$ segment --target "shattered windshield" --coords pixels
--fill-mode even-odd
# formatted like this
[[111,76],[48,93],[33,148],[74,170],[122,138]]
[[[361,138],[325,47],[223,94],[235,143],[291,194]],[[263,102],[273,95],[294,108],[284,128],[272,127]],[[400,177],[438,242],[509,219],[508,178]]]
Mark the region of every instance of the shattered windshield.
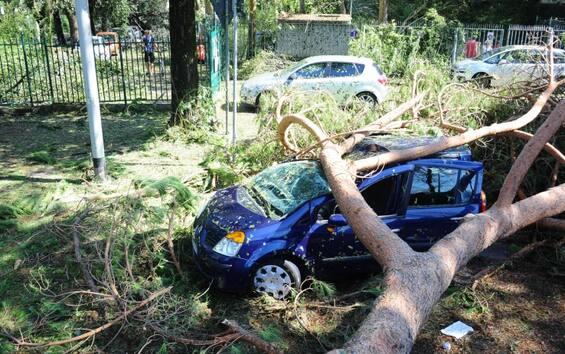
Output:
[[271,167],[263,171],[251,179],[251,181],[246,186],[257,203],[265,208],[267,213],[272,218],[279,219],[293,211],[307,201],[320,196],[331,193],[330,187],[318,162],[310,161],[298,161],[296,162],[286,163]]

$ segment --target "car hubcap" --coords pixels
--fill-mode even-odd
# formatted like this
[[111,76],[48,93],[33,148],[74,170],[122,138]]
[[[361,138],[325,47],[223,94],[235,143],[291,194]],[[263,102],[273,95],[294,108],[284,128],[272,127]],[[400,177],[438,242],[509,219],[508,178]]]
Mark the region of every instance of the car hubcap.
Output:
[[282,299],[291,291],[291,279],[289,274],[282,268],[276,265],[267,265],[258,269],[254,278],[254,286],[256,291],[266,293],[277,299]]
[[359,96],[358,95],[359,100],[365,103],[372,105],[374,104],[374,100],[372,96],[364,94]]

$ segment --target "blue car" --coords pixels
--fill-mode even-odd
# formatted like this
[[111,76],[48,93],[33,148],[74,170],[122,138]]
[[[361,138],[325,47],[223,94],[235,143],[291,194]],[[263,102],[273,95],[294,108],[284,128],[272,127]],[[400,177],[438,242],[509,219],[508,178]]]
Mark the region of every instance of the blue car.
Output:
[[[340,213],[322,169],[318,161],[298,160],[279,164],[266,169],[252,178],[248,183],[217,191],[199,213],[194,223],[193,254],[200,271],[213,280],[216,286],[225,291],[243,293],[250,290],[266,293],[281,300],[308,275],[327,280],[338,280],[378,270],[378,266],[360,241],[356,238],[346,220]],[[455,229],[466,214],[483,212],[486,204],[482,191],[483,164],[472,160],[469,147],[458,147],[421,159],[390,165],[358,180],[357,185],[365,199],[383,221],[416,251],[428,250],[436,241]],[[384,152],[429,144],[436,138],[417,138],[372,136],[363,140],[348,157],[355,160]]]

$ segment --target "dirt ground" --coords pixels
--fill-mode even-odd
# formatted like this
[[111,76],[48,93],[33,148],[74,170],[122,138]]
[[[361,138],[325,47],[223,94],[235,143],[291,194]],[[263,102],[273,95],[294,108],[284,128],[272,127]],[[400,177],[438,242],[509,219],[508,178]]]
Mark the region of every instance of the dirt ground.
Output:
[[[136,114],[105,113],[103,122],[106,148],[112,182],[104,186],[88,183],[89,149],[86,116],[82,114],[56,113],[46,116],[33,115],[0,117],[0,202],[9,203],[30,195],[47,195],[60,201],[68,208],[75,208],[86,193],[111,193],[139,179],[152,179],[175,176],[183,181],[203,171],[198,165],[210,149],[204,144],[190,144],[163,138],[166,134],[166,113],[152,112]],[[441,346],[448,342],[453,353],[562,353],[565,347],[565,252],[564,246],[555,247],[550,243],[482,280],[474,291],[468,285],[452,284],[426,324],[414,347],[414,353],[446,352]],[[379,277],[357,279],[347,284],[337,284],[336,294],[325,297],[314,291],[308,291],[296,307],[293,302],[279,302],[260,297],[243,297],[207,289],[208,284],[198,277],[198,273],[190,272],[199,292],[205,293],[207,310],[215,316],[235,319],[289,353],[316,353],[342,345],[362,321],[376,296],[381,290]],[[26,269],[40,266],[43,258],[62,253],[59,249],[29,250],[21,248],[20,233],[0,231],[0,280],[0,300],[1,304],[21,301],[21,293],[30,290],[21,284],[28,281]],[[486,265],[500,261],[532,240],[547,237],[558,240],[561,235],[529,230],[498,244],[494,252],[472,261],[466,272],[474,273]],[[257,130],[253,112],[247,107],[238,116],[237,134],[241,139],[252,138]],[[441,334],[439,330],[458,320],[462,321],[474,328],[474,332],[459,340]],[[14,326],[2,309],[3,304],[0,308],[0,329],[7,330]],[[30,235],[38,239],[44,229],[35,219],[31,233],[24,234],[26,243]],[[109,352],[135,351],[140,345],[134,341],[126,346],[108,348]],[[255,352],[250,348],[239,343],[225,349],[233,353]],[[366,291],[341,301],[334,301],[339,297],[361,289]],[[169,352],[185,352],[200,349],[172,346]],[[222,122],[226,106],[220,103],[218,107],[218,120]],[[187,267],[191,267],[190,258],[186,255]],[[0,353],[2,348],[4,337],[0,336]]]

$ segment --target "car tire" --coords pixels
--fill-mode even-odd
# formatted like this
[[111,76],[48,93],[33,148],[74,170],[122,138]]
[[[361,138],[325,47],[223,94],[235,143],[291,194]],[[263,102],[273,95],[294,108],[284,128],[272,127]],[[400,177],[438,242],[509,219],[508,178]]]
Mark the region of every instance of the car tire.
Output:
[[302,282],[302,276],[299,267],[289,260],[278,259],[274,258],[261,263],[252,274],[251,285],[253,291],[260,293],[264,293],[278,300],[283,300],[291,293],[292,289],[299,289]]
[[491,86],[491,76],[485,73],[481,73],[478,73],[473,76],[473,80],[476,82],[479,87],[484,88],[490,88]]
[[369,92],[361,92],[356,95],[356,98],[361,101],[366,103],[372,107],[375,107],[378,103],[378,101],[376,97],[373,93]]

